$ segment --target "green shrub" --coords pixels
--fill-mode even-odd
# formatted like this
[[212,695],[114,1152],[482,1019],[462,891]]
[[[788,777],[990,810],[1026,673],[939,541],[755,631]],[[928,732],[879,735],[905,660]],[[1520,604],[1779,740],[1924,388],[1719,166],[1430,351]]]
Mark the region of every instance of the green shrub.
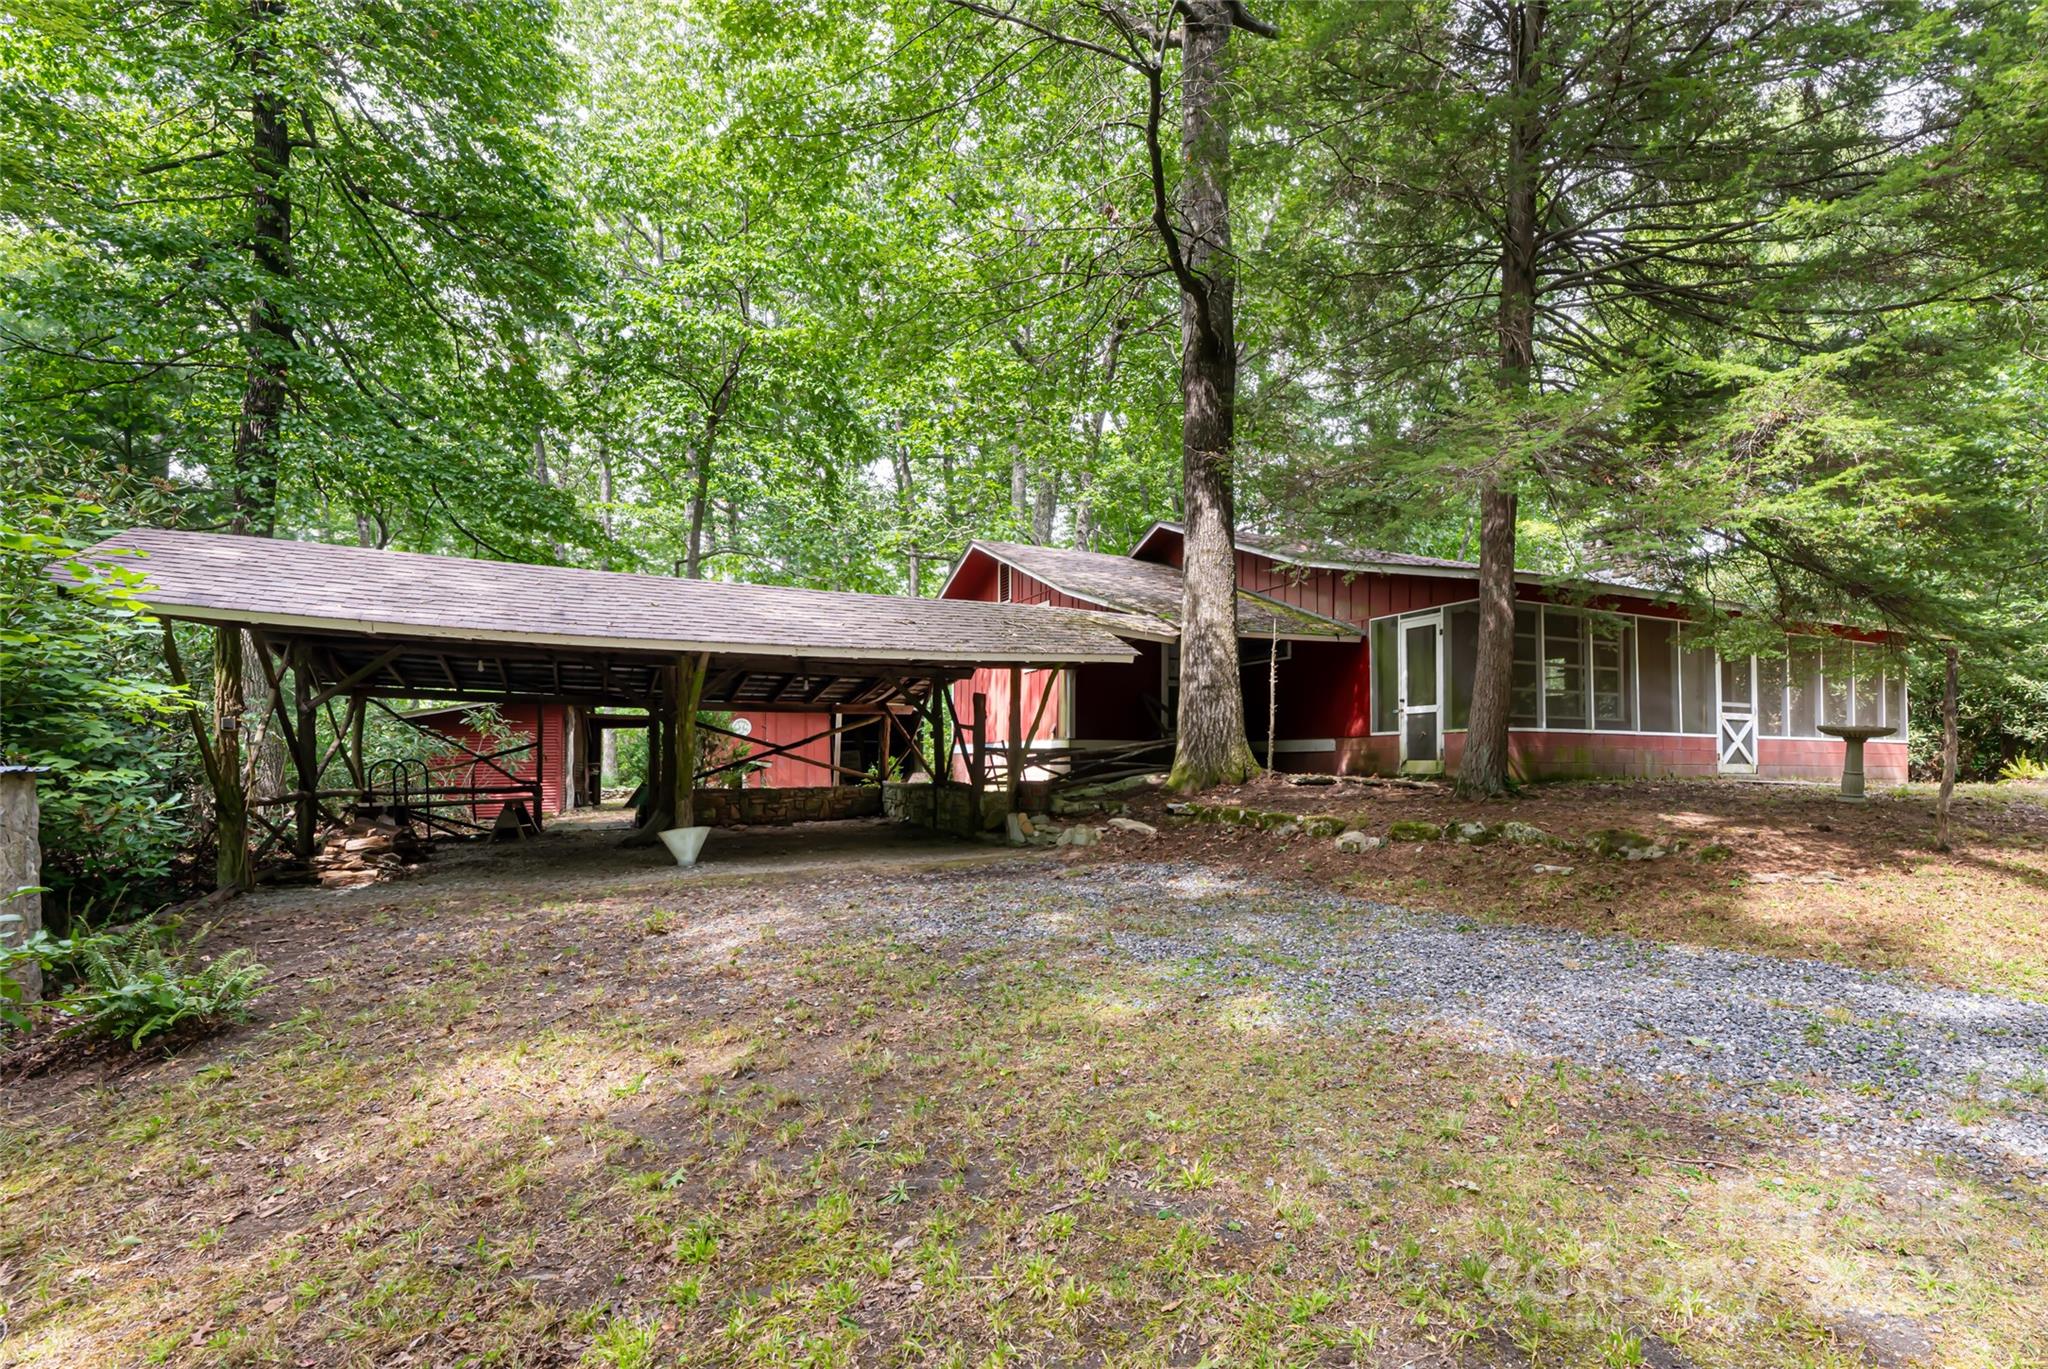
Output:
[[123,926],[79,934],[62,941],[40,936],[28,946],[0,951],[0,971],[33,961],[50,977],[48,988],[68,984],[56,997],[31,1009],[15,996],[0,996],[0,1021],[20,1029],[28,1025],[33,1012],[44,1012],[64,1023],[63,1030],[119,1041],[132,1048],[186,1023],[210,1024],[246,1020],[250,1004],[258,997],[265,970],[242,949],[210,960],[196,954],[205,931],[180,945],[176,925],[151,918]]
[[2022,755],[2007,761],[2001,768],[1999,776],[2001,780],[2012,782],[2048,782],[2048,760]]
[[[185,696],[161,678],[161,628],[143,613],[136,597],[141,563],[95,573],[76,553],[110,529],[118,514],[96,503],[46,493],[8,481],[0,491],[0,760],[38,766],[46,919],[62,930],[81,905],[142,905],[163,894],[173,855],[190,834],[183,801],[188,741],[176,726]],[[47,574],[54,562],[78,582],[67,591]]]

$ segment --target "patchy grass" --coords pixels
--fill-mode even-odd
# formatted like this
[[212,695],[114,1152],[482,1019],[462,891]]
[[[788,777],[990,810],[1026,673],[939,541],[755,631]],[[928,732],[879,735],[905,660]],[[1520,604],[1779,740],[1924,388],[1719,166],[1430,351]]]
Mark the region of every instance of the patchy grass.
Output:
[[1456,1363],[1786,1365],[2040,1364],[2048,1232],[2038,1189],[1994,1187],[1957,1164],[1861,1162],[1585,1071],[1478,1054],[1419,1033],[1280,1025],[1252,985],[1200,994],[1116,962],[1083,925],[1064,941],[973,953],[891,935],[895,882],[860,877],[560,897],[509,881],[249,900],[230,909],[221,935],[263,945],[279,986],[254,1025],[139,1071],[13,1081],[14,1123],[0,1140],[0,1295],[9,1363],[783,1365]]
[[[1473,916],[1829,960],[1876,969],[1907,969],[1937,983],[2048,998],[2048,792],[2023,785],[1968,786],[1959,792],[1954,851],[1931,851],[1933,793],[1926,785],[1881,793],[1862,806],[1839,803],[1824,787],[1729,782],[1567,783],[1533,786],[1511,801],[1461,804],[1441,785],[1299,787],[1264,780],[1213,798],[1269,810],[1338,813],[1368,833],[1386,834],[1394,821],[1519,820],[1575,841],[1606,827],[1689,843],[1685,854],[1653,862],[1602,860],[1583,850],[1401,842],[1364,854],[1340,854],[1328,840],[1205,826],[1166,830],[1162,848],[1325,882],[1375,899]],[[1139,839],[1113,832],[1102,859],[1130,853]],[[1134,813],[1164,823],[1158,799],[1134,800]],[[1537,874],[1538,863],[1572,866],[1572,874]],[[1703,860],[1697,853],[1710,845],[1727,848]]]

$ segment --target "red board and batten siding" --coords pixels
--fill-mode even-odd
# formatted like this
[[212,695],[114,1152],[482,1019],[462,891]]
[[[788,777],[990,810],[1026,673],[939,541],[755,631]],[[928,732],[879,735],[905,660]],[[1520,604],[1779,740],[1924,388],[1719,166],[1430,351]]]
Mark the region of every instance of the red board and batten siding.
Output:
[[[745,787],[768,787],[772,788],[829,786],[840,782],[832,768],[834,739],[828,736],[818,738],[790,751],[765,758],[765,770],[748,773]],[[756,753],[766,748],[796,742],[829,731],[834,725],[832,714],[825,712],[756,711],[735,713],[735,721],[745,718],[752,728],[749,737]]]
[[[431,761],[437,784],[499,786],[532,779],[538,766],[546,767],[541,776],[542,816],[555,816],[563,811],[566,751],[564,731],[566,708],[557,704],[511,703],[498,706],[499,715],[516,735],[500,742],[487,739],[463,722],[461,713],[453,713],[431,725],[432,731],[474,751],[487,755],[533,738],[537,723],[542,732],[538,755],[533,749],[486,763],[454,750]],[[505,805],[502,799],[488,799],[472,804],[472,816],[477,822],[490,823]]]
[[[950,687],[950,704],[963,725],[972,724],[974,694],[986,695],[986,715],[992,741],[1005,744],[1011,739],[1009,727],[1010,669],[983,667]],[[1010,603],[1070,608],[1097,608],[1058,591],[1014,568],[1009,573]],[[952,597],[993,602],[999,599],[999,565],[991,558],[982,557],[964,567]],[[1029,737],[1034,716],[1048,688],[1059,689],[1056,682],[1059,672],[1048,670],[1023,671],[1020,730]],[[1063,739],[1060,697],[1046,700],[1035,738],[1041,742]],[[956,778],[965,779],[966,772],[956,753],[952,766]]]

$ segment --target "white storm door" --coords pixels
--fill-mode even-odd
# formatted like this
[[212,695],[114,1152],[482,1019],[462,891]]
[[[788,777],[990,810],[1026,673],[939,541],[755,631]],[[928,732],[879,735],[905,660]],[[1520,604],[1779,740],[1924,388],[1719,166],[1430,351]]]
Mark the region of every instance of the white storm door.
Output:
[[1404,771],[1441,772],[1442,768],[1442,614],[1431,614],[1400,621],[1399,658],[1400,759]]

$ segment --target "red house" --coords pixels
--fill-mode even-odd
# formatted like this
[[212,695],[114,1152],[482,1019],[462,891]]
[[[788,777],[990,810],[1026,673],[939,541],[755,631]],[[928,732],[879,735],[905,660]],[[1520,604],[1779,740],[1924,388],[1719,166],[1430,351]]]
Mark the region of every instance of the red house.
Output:
[[[1527,778],[1606,775],[1648,777],[1733,773],[1820,780],[1839,778],[1844,744],[1817,731],[1822,724],[1878,724],[1898,729],[1866,748],[1865,769],[1872,783],[1903,783],[1907,772],[1905,689],[1899,648],[1882,634],[1823,625],[1788,638],[1784,655],[1723,657],[1704,644],[1682,609],[1640,588],[1518,572],[1511,747],[1516,770]],[[1276,543],[1241,534],[1237,551],[1240,645],[1247,724],[1256,753],[1266,756],[1269,677],[1278,696],[1272,749],[1279,769],[1344,773],[1455,773],[1464,743],[1477,656],[1477,563],[1366,550]],[[1164,736],[1176,706],[1181,530],[1161,522],[1126,557],[1001,542],[972,542],[940,592],[945,597],[1036,603],[1101,612],[1141,653],[1130,666],[1085,666],[1064,675],[1036,733],[1036,746],[1106,746]],[[992,737],[1008,741],[1007,673],[984,672],[954,688],[964,717],[974,691],[987,693]],[[1024,731],[1053,673],[1025,673]]]

